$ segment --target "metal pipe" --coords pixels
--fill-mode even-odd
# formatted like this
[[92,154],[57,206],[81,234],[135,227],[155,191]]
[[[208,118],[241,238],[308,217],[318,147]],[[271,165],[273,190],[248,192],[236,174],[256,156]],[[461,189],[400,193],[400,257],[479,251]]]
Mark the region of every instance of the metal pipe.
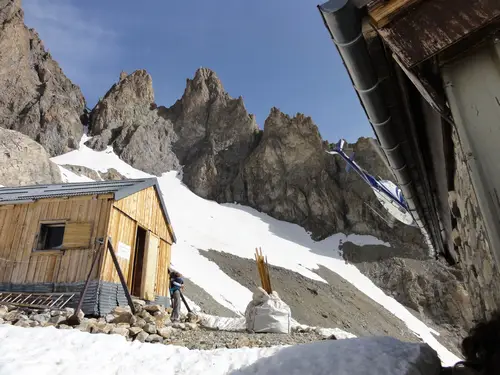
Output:
[[422,234],[431,254],[436,255],[433,243],[427,227],[420,213],[420,206],[416,200],[417,196],[412,178],[401,149],[401,143],[394,134],[389,108],[385,102],[379,79],[372,65],[371,60],[362,31],[362,21],[360,12],[350,0],[331,0],[317,7],[346,67],[354,87],[385,155],[402,191],[411,213]]

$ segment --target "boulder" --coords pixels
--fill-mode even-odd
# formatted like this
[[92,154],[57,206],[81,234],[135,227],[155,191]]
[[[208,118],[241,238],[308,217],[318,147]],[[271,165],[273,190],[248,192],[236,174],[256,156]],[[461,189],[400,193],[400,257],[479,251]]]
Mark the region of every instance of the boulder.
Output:
[[126,323],[130,324],[132,319],[133,315],[131,312],[130,307],[127,306],[126,308],[124,307],[117,307],[113,310],[113,314],[111,314],[115,317],[110,321],[115,324],[120,323]]
[[163,338],[160,335],[156,334],[150,334],[145,340],[145,342],[154,343],[163,342]]
[[35,314],[30,316],[30,319],[39,323],[40,324],[44,324],[48,322],[51,318],[50,313],[44,313],[40,314]]
[[139,341],[140,342],[146,342],[147,338],[148,340],[149,334],[147,332],[143,331],[141,331],[135,336],[135,340]]
[[14,324],[15,326],[27,328],[32,326],[31,323],[33,322],[28,319],[19,319],[21,320],[17,320]]
[[39,144],[25,135],[16,131],[1,128],[1,119],[0,121],[0,185],[7,186],[14,186],[38,184],[45,184],[58,183],[62,182],[60,170],[54,163],[49,160],[49,155],[45,149]]
[[53,324],[57,325],[66,320],[65,316],[61,315],[54,315],[56,316],[52,316],[49,320],[50,323]]
[[157,328],[155,324],[148,323],[141,328],[146,332],[150,334],[156,334],[157,330]]
[[130,336],[134,337],[138,334],[143,331],[142,328],[138,327],[131,327],[128,329],[129,331]]
[[4,314],[3,318],[5,321],[9,321],[13,323],[15,323],[20,320],[26,320],[28,319],[27,316],[20,311],[18,310],[12,310],[5,314]]
[[147,324],[145,320],[141,318],[138,318],[135,324],[134,325],[142,329],[146,324]]
[[155,313],[160,312],[164,312],[165,310],[164,306],[153,304],[151,305],[144,305],[143,308],[145,310],[149,313],[154,315]]
[[158,330],[158,334],[164,338],[167,338],[171,336],[175,331],[175,329],[171,327],[163,327]]
[[113,327],[110,332],[110,334],[115,334],[120,335],[125,337],[128,336],[129,333],[129,329],[126,327],[116,326],[118,327]]

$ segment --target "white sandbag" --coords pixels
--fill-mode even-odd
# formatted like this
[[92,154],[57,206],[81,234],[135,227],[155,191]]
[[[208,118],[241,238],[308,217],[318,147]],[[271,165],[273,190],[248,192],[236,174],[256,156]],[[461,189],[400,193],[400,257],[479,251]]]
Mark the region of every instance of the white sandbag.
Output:
[[276,292],[269,294],[260,287],[254,292],[252,301],[249,303],[245,312],[246,326],[247,330],[260,333],[290,333],[291,327],[291,311],[289,306],[281,300]]
[[212,329],[224,331],[234,331],[232,332],[245,331],[246,329],[246,322],[245,318],[241,317],[238,318],[222,317],[207,314],[199,313],[197,314],[200,319],[200,325],[207,328]]

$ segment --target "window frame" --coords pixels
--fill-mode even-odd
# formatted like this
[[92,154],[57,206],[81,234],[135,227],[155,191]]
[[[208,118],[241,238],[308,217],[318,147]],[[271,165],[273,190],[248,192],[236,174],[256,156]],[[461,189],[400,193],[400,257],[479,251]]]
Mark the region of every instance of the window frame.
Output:
[[38,222],[38,230],[35,237],[34,241],[33,252],[41,253],[58,252],[62,252],[65,250],[62,246],[64,242],[64,232],[63,235],[63,241],[60,248],[40,249],[40,237],[42,230],[43,226],[63,226],[65,229],[68,221],[63,219],[64,220],[46,220]]

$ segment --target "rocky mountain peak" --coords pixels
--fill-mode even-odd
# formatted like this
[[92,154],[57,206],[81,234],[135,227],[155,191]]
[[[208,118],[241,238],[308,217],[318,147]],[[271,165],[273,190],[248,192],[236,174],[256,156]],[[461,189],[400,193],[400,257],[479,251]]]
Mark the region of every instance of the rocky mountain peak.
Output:
[[119,79],[119,83],[120,82],[125,79],[128,75],[125,71],[121,71]]
[[195,93],[202,94],[207,100],[219,96],[228,96],[225,90],[221,81],[215,72],[211,69],[202,67],[196,71],[193,79],[187,79],[186,89],[184,95],[187,96],[191,93]]
[[154,93],[151,76],[144,70],[138,70],[129,75],[121,73],[119,82],[113,85],[101,101],[100,100],[92,111],[90,117],[90,128],[92,139],[87,141],[87,145],[97,150],[104,150],[109,144],[121,158],[136,168],[157,175],[173,169],[179,169],[178,159],[172,151],[172,145],[177,139],[172,122],[160,114],[160,109],[154,105]]
[[[91,131],[93,135],[101,135],[106,129],[109,134],[112,129],[119,129],[123,126],[123,121],[129,122],[134,118],[136,107],[142,107],[149,108],[154,101],[154,92],[151,76],[144,70],[138,70],[129,75],[121,74],[119,82],[113,85],[92,111],[90,120],[91,122]],[[100,149],[105,148],[106,144],[109,139],[94,144],[95,148]]]
[[264,138],[271,136],[279,136],[288,139],[299,137],[299,138],[306,139],[311,142],[317,143],[318,148],[322,142],[320,134],[318,129],[311,117],[298,113],[292,117],[282,112],[278,108],[274,107],[271,110],[269,115],[264,124]]

